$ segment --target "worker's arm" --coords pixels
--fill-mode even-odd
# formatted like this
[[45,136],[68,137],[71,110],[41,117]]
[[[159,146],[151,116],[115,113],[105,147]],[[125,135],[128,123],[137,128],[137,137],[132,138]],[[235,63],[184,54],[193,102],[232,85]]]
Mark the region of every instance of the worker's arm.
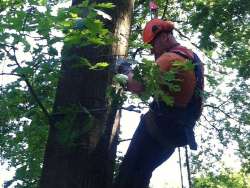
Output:
[[128,76],[127,77],[127,81],[126,85],[129,92],[130,91],[136,94],[140,94],[144,89],[143,84],[142,84],[134,79],[133,80],[134,73],[133,75],[133,71],[131,67],[131,63],[129,63],[127,59],[118,59],[116,62],[116,68],[115,68],[117,73]]

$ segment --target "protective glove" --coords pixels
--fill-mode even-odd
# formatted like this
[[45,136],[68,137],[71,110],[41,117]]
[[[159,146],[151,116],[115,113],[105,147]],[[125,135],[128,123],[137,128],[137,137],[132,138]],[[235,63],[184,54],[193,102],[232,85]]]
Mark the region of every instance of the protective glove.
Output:
[[119,74],[121,74],[128,75],[128,74],[131,70],[132,72],[131,63],[129,63],[127,59],[125,59],[119,58],[121,59],[117,59],[115,67],[115,72]]

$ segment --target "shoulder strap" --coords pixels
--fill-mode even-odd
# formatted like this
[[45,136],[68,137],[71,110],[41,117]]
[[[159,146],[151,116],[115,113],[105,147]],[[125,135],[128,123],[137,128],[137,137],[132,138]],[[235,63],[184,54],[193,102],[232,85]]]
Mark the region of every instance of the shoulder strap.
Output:
[[195,52],[194,55],[193,63],[195,66],[195,72],[197,83],[199,89],[203,90],[204,86],[204,81],[202,80],[204,80],[203,76],[204,78],[203,71],[203,66],[201,61]]
[[189,59],[194,60],[192,58],[185,53],[179,50],[172,50],[174,51],[169,51],[176,54],[186,59]]
[[171,52],[181,56],[182,57],[186,59],[192,60],[192,62],[195,66],[195,74],[198,88],[201,89],[203,89],[203,70],[201,61],[195,52],[194,54],[193,52],[193,58],[189,56],[184,52],[180,50],[172,50],[174,51],[169,51]]

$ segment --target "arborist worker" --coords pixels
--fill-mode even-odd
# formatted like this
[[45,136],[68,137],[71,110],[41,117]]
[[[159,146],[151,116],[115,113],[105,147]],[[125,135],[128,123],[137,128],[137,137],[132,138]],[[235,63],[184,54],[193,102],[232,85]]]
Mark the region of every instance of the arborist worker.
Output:
[[[203,76],[203,67],[201,62],[197,55],[187,48],[182,46],[178,43],[173,35],[174,24],[172,22],[159,19],[153,19],[146,24],[143,33],[143,39],[144,43],[151,44],[153,53],[155,57],[155,62],[159,67],[160,71],[164,72],[171,70],[172,63],[176,61],[187,63],[189,59],[194,65],[194,70],[181,71],[177,74],[177,78],[181,80],[180,86],[181,90],[177,92],[173,92],[165,91],[167,95],[171,95],[174,100],[174,106],[168,106],[162,101],[153,101],[150,105],[149,111],[141,117],[141,120],[135,132],[127,152],[120,167],[119,173],[115,181],[115,188],[144,188],[148,187],[153,170],[160,165],[172,155],[176,147],[188,145],[191,149],[196,150],[197,146],[194,135],[193,129],[201,114],[202,106]],[[143,84],[133,79],[133,70],[125,65],[124,71],[128,78],[128,82],[127,86],[130,91],[135,93],[139,93],[143,91]]]

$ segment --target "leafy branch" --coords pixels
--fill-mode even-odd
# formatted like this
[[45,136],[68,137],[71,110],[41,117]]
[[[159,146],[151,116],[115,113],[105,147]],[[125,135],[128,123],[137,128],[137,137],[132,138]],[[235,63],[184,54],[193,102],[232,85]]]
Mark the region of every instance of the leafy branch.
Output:
[[144,90],[139,96],[139,97],[142,101],[147,103],[147,101],[151,98],[149,97],[154,97],[155,100],[163,100],[167,105],[172,106],[174,103],[173,97],[169,94],[171,93],[175,93],[180,91],[180,84],[181,80],[177,78],[177,73],[184,71],[191,70],[194,68],[192,63],[190,62],[185,63],[179,62],[177,61],[172,63],[172,65],[171,70],[170,70],[166,72],[162,72],[157,64],[152,61],[144,59],[143,58],[143,63],[140,63],[135,67],[134,72],[134,78],[139,81],[139,82],[144,84]]
[[[25,82],[28,88],[28,89],[42,111],[45,116],[48,120],[50,120],[50,116],[48,112],[40,100],[33,87],[32,86],[32,85],[29,80],[24,73],[19,73],[21,74],[15,74],[21,77]],[[4,48],[4,50],[7,54],[9,58],[13,61],[14,61],[14,62],[21,71],[23,68],[18,61],[16,57],[16,48],[11,48],[14,54],[13,56],[10,52],[10,51]]]

